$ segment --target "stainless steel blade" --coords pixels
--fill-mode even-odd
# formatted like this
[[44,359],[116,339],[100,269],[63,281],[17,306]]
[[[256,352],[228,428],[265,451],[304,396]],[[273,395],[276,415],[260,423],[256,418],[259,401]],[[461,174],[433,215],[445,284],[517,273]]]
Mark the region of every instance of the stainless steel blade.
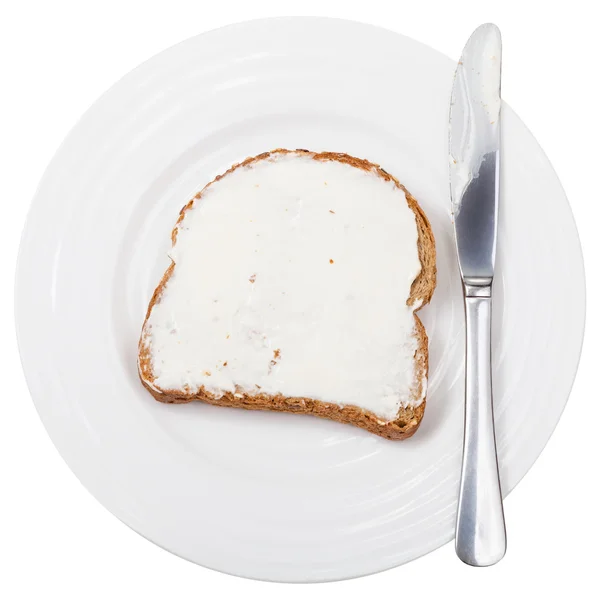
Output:
[[501,38],[499,29],[494,24],[485,24],[476,29],[466,44],[456,71],[450,110],[450,166],[451,202],[461,274],[465,285],[480,286],[490,285],[493,277],[495,260],[500,158],[499,154],[501,101],[500,94],[501,70]]

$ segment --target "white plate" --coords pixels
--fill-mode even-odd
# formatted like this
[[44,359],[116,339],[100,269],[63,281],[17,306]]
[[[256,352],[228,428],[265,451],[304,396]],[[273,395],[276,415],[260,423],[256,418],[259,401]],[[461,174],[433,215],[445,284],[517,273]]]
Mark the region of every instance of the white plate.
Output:
[[[463,363],[463,310],[449,215],[447,160],[447,121],[454,62],[425,46],[389,31],[347,21],[291,18],[243,23],[193,38],[156,56],[119,81],[83,117],[56,154],[41,183],[22,238],[16,293],[19,344],[30,390],[48,432],[69,466],[96,498],[126,524],[155,543],[198,564],[241,576],[280,581],[324,581],[363,575],[405,563],[452,539],[462,439]],[[380,163],[408,186],[431,219],[439,254],[439,284],[432,304],[421,313],[430,336],[430,388],[425,418],[417,435],[405,442],[389,442],[352,427],[308,417],[244,411],[196,404],[173,406],[158,403],[141,387],[136,374],[136,344],[147,303],[166,266],[170,232],[180,207],[218,173],[244,157],[279,147],[342,151]],[[494,367],[497,428],[503,490],[508,494],[540,454],[564,408],[576,371],[584,325],[584,276],[578,236],[564,192],[544,154],[521,121],[504,106],[502,199],[494,319]]]

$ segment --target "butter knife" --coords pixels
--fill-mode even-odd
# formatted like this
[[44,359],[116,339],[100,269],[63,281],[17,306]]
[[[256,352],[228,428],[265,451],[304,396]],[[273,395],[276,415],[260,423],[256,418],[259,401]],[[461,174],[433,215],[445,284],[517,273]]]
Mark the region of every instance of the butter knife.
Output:
[[466,328],[465,420],[462,470],[459,491],[455,546],[457,554],[462,561],[472,566],[488,566],[496,563],[505,555],[506,536],[495,440],[492,394],[491,359],[491,330],[492,286],[495,264],[500,165],[501,69],[501,37],[499,29],[494,24],[485,24],[476,29],[466,44],[456,70],[450,108],[449,144],[450,166],[451,204],[459,266],[463,284]]

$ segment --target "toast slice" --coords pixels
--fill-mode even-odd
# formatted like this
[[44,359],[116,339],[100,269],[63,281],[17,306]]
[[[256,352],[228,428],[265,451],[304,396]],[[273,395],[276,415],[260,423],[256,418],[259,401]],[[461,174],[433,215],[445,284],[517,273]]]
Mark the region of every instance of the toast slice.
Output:
[[165,403],[185,403],[196,400],[220,406],[310,414],[354,425],[389,439],[405,439],[415,433],[424,414],[428,371],[428,338],[416,312],[431,299],[436,283],[436,247],[430,224],[414,197],[391,175],[377,165],[342,153],[276,149],[238,163],[203,188],[181,211],[172,234],[171,264],[153,293],[139,340],[138,369],[141,381],[154,398]]

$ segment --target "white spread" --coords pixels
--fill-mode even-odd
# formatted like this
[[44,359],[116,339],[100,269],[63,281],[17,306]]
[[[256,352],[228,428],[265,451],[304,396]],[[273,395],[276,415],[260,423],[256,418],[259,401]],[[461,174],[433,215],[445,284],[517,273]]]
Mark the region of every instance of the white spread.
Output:
[[477,178],[482,162],[487,154],[497,150],[499,140],[501,103],[500,92],[500,79],[502,51],[500,32],[494,24],[487,24],[479,27],[473,34],[466,45],[456,70],[451,102],[450,137],[450,173],[452,188],[452,212],[454,216],[458,215],[464,193],[471,181]]
[[371,172],[334,161],[323,162],[296,153],[279,155],[237,169],[206,188],[180,224],[171,257],[177,265],[147,323],[144,336],[151,348],[155,389],[197,391],[200,386],[217,397],[225,391],[303,397],[367,409],[386,421],[395,419],[400,406],[420,404],[426,385],[415,376],[414,308],[406,305],[412,282],[420,271],[415,218],[400,188]]

